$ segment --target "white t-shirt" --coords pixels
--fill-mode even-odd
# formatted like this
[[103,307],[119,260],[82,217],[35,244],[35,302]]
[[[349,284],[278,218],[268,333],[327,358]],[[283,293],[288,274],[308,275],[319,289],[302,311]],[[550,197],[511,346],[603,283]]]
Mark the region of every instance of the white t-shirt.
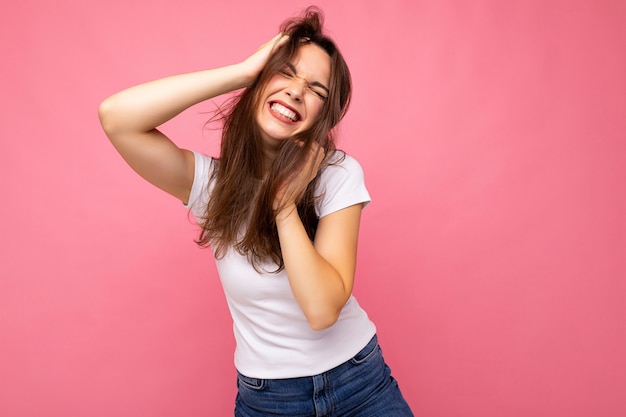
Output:
[[[238,371],[249,377],[270,379],[289,378],[315,375],[331,369],[350,359],[366,345],[376,332],[375,326],[353,296],[348,300],[335,324],[324,330],[312,330],[294,297],[284,270],[279,273],[258,273],[244,256],[231,249],[222,258],[215,261],[233,321],[234,334],[236,340],[235,365]],[[344,160],[325,168],[320,179],[316,195],[324,195],[315,208],[319,218],[354,204],[370,202],[370,197],[364,183],[363,172],[357,161],[346,154]],[[195,175],[188,206],[197,218],[202,217],[210,194],[209,176],[214,164],[214,159],[195,152]],[[276,266],[267,266],[266,271],[276,270]],[[335,160],[344,154],[338,151]]]

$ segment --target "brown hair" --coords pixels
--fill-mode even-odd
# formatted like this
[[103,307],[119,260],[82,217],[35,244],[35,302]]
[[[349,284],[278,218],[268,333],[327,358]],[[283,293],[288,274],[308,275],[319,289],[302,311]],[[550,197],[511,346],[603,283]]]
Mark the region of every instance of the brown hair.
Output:
[[[281,25],[281,32],[289,36],[289,40],[275,51],[255,81],[215,114],[223,123],[220,157],[211,179],[212,190],[202,223],[202,229],[197,243],[203,246],[211,245],[219,259],[230,247],[247,256],[255,269],[260,270],[262,264],[271,263],[278,265],[274,272],[281,271],[284,267],[275,221],[275,213],[272,204],[280,186],[302,168],[308,151],[314,141],[322,146],[328,159],[336,149],[334,142],[333,129],[346,113],[351,98],[351,80],[349,70],[335,43],[322,33],[323,15],[319,9],[310,6],[301,16],[287,21]],[[270,166],[266,166],[261,148],[262,139],[256,121],[256,114],[264,87],[273,75],[284,69],[285,64],[291,61],[303,43],[312,43],[322,48],[331,57],[331,72],[328,97],[317,121],[308,129],[281,143]],[[310,240],[314,239],[318,221],[314,205],[317,197],[313,194],[319,179],[319,175],[310,184],[297,204],[298,211]],[[261,180],[267,171],[265,181]],[[297,140],[305,145],[299,146]]]

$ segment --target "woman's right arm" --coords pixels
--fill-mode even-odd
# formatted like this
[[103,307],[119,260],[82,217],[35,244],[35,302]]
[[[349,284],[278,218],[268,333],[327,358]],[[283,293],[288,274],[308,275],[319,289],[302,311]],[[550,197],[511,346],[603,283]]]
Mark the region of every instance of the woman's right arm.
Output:
[[189,107],[203,101],[249,85],[255,78],[266,62],[276,44],[283,41],[279,34],[260,48],[255,54],[239,64],[208,70],[168,77],[132,87],[110,96],[101,103],[99,109],[99,118],[106,134],[119,153],[136,172],[148,181],[184,202],[187,203],[194,175],[194,158],[192,152],[179,148],[156,128]]
[[133,170],[148,181],[186,203],[190,193],[194,172],[194,157],[190,151],[178,148],[174,143],[156,128],[189,107],[200,102],[246,86],[248,81],[237,65],[233,66],[168,77],[129,88],[113,95],[102,102],[99,108],[99,117],[104,130],[113,145]]

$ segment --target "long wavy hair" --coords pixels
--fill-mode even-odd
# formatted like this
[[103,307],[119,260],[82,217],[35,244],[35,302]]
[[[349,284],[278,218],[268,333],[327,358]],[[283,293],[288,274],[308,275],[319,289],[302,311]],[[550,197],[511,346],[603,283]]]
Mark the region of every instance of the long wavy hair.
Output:
[[[344,116],[349,106],[351,95],[351,79],[348,67],[334,42],[323,33],[323,15],[319,9],[310,6],[301,16],[288,20],[281,25],[280,31],[289,36],[288,41],[276,49],[257,78],[251,85],[218,109],[214,117],[223,123],[220,157],[210,179],[212,190],[201,225],[202,229],[197,243],[202,246],[211,246],[219,259],[231,248],[246,256],[257,271],[266,271],[266,265],[276,265],[272,272],[278,272],[284,267],[275,220],[274,200],[281,185],[302,168],[313,142],[317,142],[324,150],[326,159],[321,166],[328,165],[328,160],[335,150],[333,129]],[[331,58],[331,71],[328,97],[324,104],[318,120],[308,129],[281,143],[269,167],[263,156],[261,133],[256,121],[256,113],[262,99],[261,94],[267,82],[293,60],[301,45],[311,43],[322,48]],[[316,196],[314,192],[319,179],[319,174],[308,186],[304,194],[297,202],[298,213],[310,239],[314,239],[318,221],[315,209]]]

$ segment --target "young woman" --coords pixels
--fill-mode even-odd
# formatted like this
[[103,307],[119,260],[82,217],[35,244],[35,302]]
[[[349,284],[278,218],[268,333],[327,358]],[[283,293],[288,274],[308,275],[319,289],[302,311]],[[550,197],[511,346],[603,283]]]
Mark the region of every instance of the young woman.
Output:
[[[332,40],[322,34],[322,18],[319,10],[309,8],[301,17],[286,22],[278,35],[241,63],[221,68],[169,77],[130,88],[105,99],[98,112],[105,132],[124,159],[142,177],[177,198],[192,210],[202,228],[198,243],[212,247],[233,320],[236,341],[235,364],[238,372],[235,416],[412,416],[411,412],[382,357],[374,325],[352,295],[361,209],[370,200],[359,164],[349,156],[335,149],[332,132],[347,110],[351,93],[350,71]],[[223,120],[220,159],[179,148],[156,128],[196,103],[239,89],[243,89],[230,105],[218,111]]]

